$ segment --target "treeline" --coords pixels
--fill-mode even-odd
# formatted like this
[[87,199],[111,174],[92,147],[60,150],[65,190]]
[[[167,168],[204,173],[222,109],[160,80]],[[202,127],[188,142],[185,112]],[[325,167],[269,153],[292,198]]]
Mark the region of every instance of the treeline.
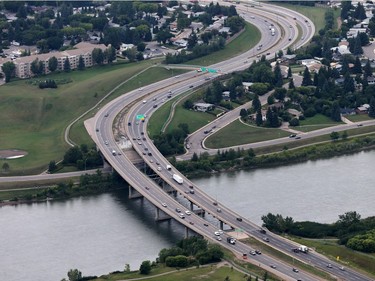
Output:
[[325,224],[307,221],[299,222],[294,222],[293,218],[289,217],[283,217],[282,215],[269,213],[263,217],[262,215],[263,226],[275,233],[285,233],[308,238],[338,237],[338,243],[354,250],[370,253],[375,253],[375,217],[371,217],[363,219],[361,217],[357,212],[351,211],[339,216],[339,220],[331,224]]
[[194,154],[191,161],[178,161],[171,159],[172,164],[181,172],[187,174],[203,174],[226,170],[231,170],[247,168],[254,168],[275,166],[301,162],[309,160],[328,158],[339,155],[356,152],[375,147],[375,136],[366,136],[348,139],[341,141],[335,141],[331,143],[321,144],[297,149],[289,150],[285,146],[285,150],[279,153],[256,156],[253,150],[239,150],[230,149],[226,151],[219,151],[215,156],[209,156],[207,152],[200,155]]
[[59,199],[68,198],[76,196],[80,196],[92,194],[102,193],[108,191],[120,188],[124,186],[124,180],[115,173],[103,175],[99,169],[95,174],[91,175],[87,174],[81,176],[78,184],[74,184],[72,180],[67,183],[62,182],[52,187],[36,189],[34,193],[30,193],[25,195],[18,195],[14,197],[9,201],[13,202],[25,202],[42,201],[48,199]]
[[188,238],[184,239],[177,243],[177,245],[171,248],[165,248],[160,251],[157,261],[161,263],[165,263],[169,267],[174,267],[185,268],[183,267],[202,265],[213,262],[218,262],[223,258],[224,254],[218,245],[210,244],[205,239],[195,236]]
[[[97,150],[95,146],[89,148],[86,144],[82,144],[82,145],[69,148],[65,154],[62,163],[64,165],[68,165],[77,167],[77,169],[82,170],[99,167],[103,164],[103,160],[100,154]],[[51,161],[49,165],[49,172],[55,172],[58,168],[55,161]]]

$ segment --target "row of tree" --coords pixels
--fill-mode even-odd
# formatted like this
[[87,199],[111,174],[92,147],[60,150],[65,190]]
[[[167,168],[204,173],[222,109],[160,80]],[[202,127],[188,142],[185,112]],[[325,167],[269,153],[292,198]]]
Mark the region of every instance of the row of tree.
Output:
[[272,231],[278,233],[285,233],[310,238],[339,237],[339,243],[347,246],[352,249],[364,252],[375,253],[375,217],[370,217],[362,220],[360,214],[354,211],[351,211],[339,216],[339,220],[331,224],[325,224],[307,221],[300,222],[296,222],[290,217],[283,217],[282,215],[269,213],[266,215],[262,216],[263,226]]

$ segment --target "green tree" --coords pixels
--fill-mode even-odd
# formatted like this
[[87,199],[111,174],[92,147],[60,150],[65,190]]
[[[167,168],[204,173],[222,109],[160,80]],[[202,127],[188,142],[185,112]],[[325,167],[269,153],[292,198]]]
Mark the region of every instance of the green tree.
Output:
[[58,66],[58,61],[56,57],[54,56],[52,56],[48,61],[48,67],[51,72],[57,71],[56,70]]
[[148,260],[145,261],[144,260],[140,266],[140,270],[139,268],[140,274],[147,275],[151,272],[151,262]]
[[341,121],[341,117],[340,108],[338,102],[335,102],[332,104],[331,119],[337,122],[340,122]]
[[281,69],[279,63],[276,63],[276,65],[274,69],[274,86],[277,87],[281,87],[283,84],[283,77],[281,71]]
[[338,132],[334,131],[332,133],[331,131],[330,137],[332,141],[334,141],[338,140],[340,136]]
[[263,119],[261,111],[261,108],[259,108],[256,113],[256,119],[255,121],[257,126],[261,126],[263,123]]
[[257,112],[260,108],[261,110],[261,103],[259,99],[259,96],[256,94],[255,94],[253,99],[252,102],[252,107],[254,111],[255,112]]
[[79,55],[79,60],[77,68],[79,69],[77,70],[84,70],[85,68],[85,64],[82,54],[80,57]]
[[103,64],[104,60],[104,54],[102,50],[103,49],[98,48],[94,48],[94,50],[92,52],[92,58],[93,62],[100,65]]
[[12,76],[13,78],[15,74],[15,64],[12,62],[5,62],[2,66],[2,70],[4,73],[5,77],[5,81],[7,84],[10,80]]
[[2,166],[3,172],[5,172],[9,171],[10,167],[8,163],[6,161],[5,164],[4,162]]
[[57,168],[56,162],[53,160],[51,161],[50,162],[48,167],[48,171],[51,173],[53,173]]
[[342,139],[345,140],[348,138],[348,134],[347,131],[344,131],[341,136]]
[[130,265],[129,264],[125,264],[124,272],[126,273],[130,273],[131,269],[130,271]]
[[309,70],[306,66],[303,73],[303,75],[302,86],[308,86],[312,85],[311,75]]
[[290,79],[290,81],[288,85],[288,89],[295,89],[295,87],[293,79]]
[[366,64],[365,65],[363,71],[364,69],[364,72],[365,76],[370,77],[372,76],[372,70],[370,62],[370,60],[367,60]]
[[240,112],[240,116],[242,119],[246,119],[246,118],[248,115],[248,111],[244,108],[242,108]]
[[78,281],[82,279],[82,273],[77,269],[70,269],[67,274],[67,275],[69,279],[69,281]]
[[375,118],[375,99],[373,96],[370,100],[369,106],[370,105],[368,116],[369,114],[369,117]]
[[66,59],[65,58],[63,68],[65,72],[70,72],[71,68],[70,64],[69,59],[67,56]]
[[292,71],[290,67],[289,66],[288,71],[287,78],[291,78],[292,76]]
[[43,63],[41,60],[40,62],[38,58],[37,58],[33,61],[32,62],[30,68],[33,73],[33,74],[37,76],[42,74],[43,72],[44,66],[43,68]]
[[353,51],[353,55],[358,56],[362,54],[363,54],[362,44],[361,41],[360,36],[358,36],[355,38],[355,42]]
[[362,69],[360,60],[358,56],[357,55],[354,65],[353,70],[352,70],[354,74],[360,74],[362,73]]

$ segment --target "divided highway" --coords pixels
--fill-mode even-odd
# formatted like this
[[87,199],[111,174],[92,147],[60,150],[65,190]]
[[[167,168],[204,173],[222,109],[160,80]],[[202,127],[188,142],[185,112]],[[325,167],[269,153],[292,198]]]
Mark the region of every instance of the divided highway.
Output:
[[[176,96],[203,84],[212,78],[213,74],[190,72],[185,74],[164,80],[126,94],[109,103],[98,112],[95,117],[84,123],[90,135],[100,149],[107,160],[118,173],[133,187],[162,211],[196,232],[213,241],[219,243],[239,255],[254,250],[240,242],[233,245],[226,242],[227,233],[222,233],[223,241],[218,241],[215,234],[218,228],[192,212],[178,202],[161,189],[158,185],[134,166],[127,157],[123,155],[116,141],[120,136],[114,136],[112,128],[114,120],[118,114],[125,106],[135,103],[128,111],[125,117],[126,137],[132,142],[133,147],[149,166],[166,182],[197,207],[235,229],[241,229],[247,234],[261,241],[267,236],[269,245],[293,257],[323,270],[327,271],[343,280],[372,280],[362,275],[349,269],[343,271],[339,269],[340,265],[332,262],[320,255],[315,253],[304,254],[291,252],[297,246],[293,242],[267,232],[266,234],[260,232],[261,228],[213,199],[181,175],[184,180],[182,184],[178,184],[171,178],[174,173],[179,174],[175,168],[167,169],[170,164],[160,153],[153,144],[147,133],[147,126],[148,118],[158,107],[172,96]],[[271,53],[267,56],[273,57],[275,52],[293,43],[288,37],[297,38],[296,29],[289,23],[297,20],[301,24],[305,23],[311,26],[302,29],[304,40],[308,40],[313,34],[313,24],[302,16],[294,12],[279,8],[276,16],[271,5],[261,5],[265,7],[254,8],[237,5],[245,19],[254,23],[259,27],[262,33],[262,50],[251,50],[235,58],[217,64],[212,67],[220,70],[221,74],[247,68],[259,53]],[[304,272],[293,272],[290,266],[263,254],[249,257],[250,261],[261,266],[287,280],[320,280]],[[277,26],[275,36],[271,35],[268,27],[264,24],[265,20]],[[140,121],[135,117],[140,114],[146,115],[145,122]],[[332,264],[333,268],[327,268],[328,263]],[[276,266],[276,269],[270,268],[271,264]],[[183,219],[180,214],[185,214]],[[194,193],[189,192],[194,189]]]

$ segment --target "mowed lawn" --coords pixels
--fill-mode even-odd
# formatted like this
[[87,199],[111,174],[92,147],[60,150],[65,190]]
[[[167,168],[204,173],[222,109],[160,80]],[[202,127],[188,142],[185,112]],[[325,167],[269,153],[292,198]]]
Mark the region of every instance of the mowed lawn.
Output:
[[216,149],[233,146],[263,141],[284,137],[288,136],[290,133],[279,129],[258,127],[244,124],[238,120],[236,120],[230,124],[217,132],[208,137],[205,142],[205,146],[209,148],[216,148]]
[[[107,281],[124,280],[131,278],[141,278],[137,280],[167,281],[173,281],[177,280],[182,281],[189,281],[194,280],[211,281],[224,280],[228,276],[230,281],[241,281],[246,280],[243,273],[241,273],[227,266],[222,266],[218,267],[215,265],[197,268],[181,269],[179,271],[171,273],[161,276],[148,276],[137,274],[131,274],[131,276],[128,274],[117,274],[107,275],[103,278],[100,277],[92,280],[98,281],[107,280]],[[150,275],[153,275],[153,272],[151,271]],[[254,281],[255,277],[252,278]]]
[[29,153],[26,157],[14,160],[6,160],[10,167],[10,174],[17,171],[27,174],[44,170],[51,160],[60,160],[68,147],[64,140],[64,130],[71,121],[98,102],[100,98],[120,83],[156,62],[146,61],[139,63],[97,67],[75,72],[55,74],[46,76],[50,79],[63,79],[70,80],[70,83],[59,85],[58,89],[40,89],[36,86],[29,84],[30,80],[19,80],[1,86],[0,105],[0,149],[23,149]]
[[308,132],[328,127],[337,126],[335,125],[345,124],[342,122],[336,122],[324,115],[320,114],[316,114],[315,116],[307,118],[304,120],[300,121],[300,126],[290,127],[291,129],[295,129],[295,130],[304,132]]

